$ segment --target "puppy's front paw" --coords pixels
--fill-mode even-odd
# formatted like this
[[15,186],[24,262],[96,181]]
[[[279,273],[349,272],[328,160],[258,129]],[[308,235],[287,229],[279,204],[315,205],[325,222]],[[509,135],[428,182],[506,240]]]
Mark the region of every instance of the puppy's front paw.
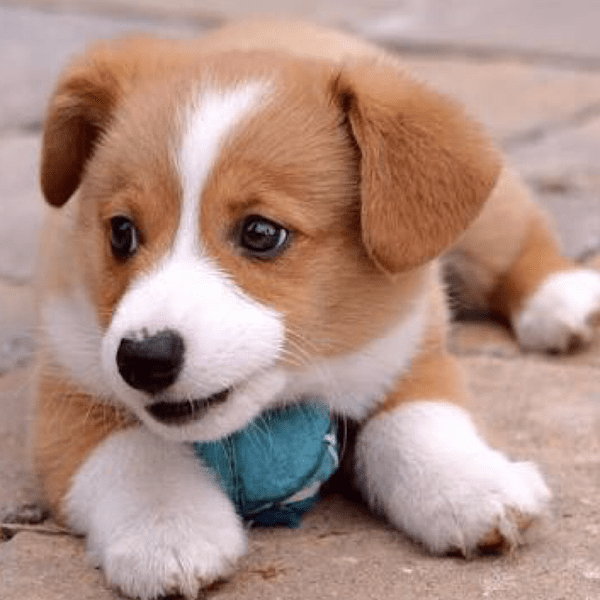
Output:
[[127,524],[125,528],[114,533],[111,539],[98,544],[90,538],[88,547],[91,555],[103,569],[108,583],[129,596],[144,599],[156,598],[168,594],[181,594],[190,599],[196,598],[200,589],[213,582],[230,574],[237,560],[246,552],[246,541],[244,532],[237,520],[220,519],[221,523],[207,522],[202,514],[166,518],[159,515],[140,515],[140,519]]
[[524,349],[539,351],[564,352],[588,343],[593,336],[594,328],[600,318],[600,273],[585,268],[557,273],[548,278],[525,303],[521,310],[513,316],[513,327],[520,344]]
[[521,531],[527,528],[544,513],[550,494],[539,472],[532,464],[511,462],[500,453],[488,447],[478,435],[467,413],[456,406],[434,402],[421,402],[412,404],[371,420],[361,431],[357,444],[357,469],[359,484],[370,502],[395,525],[436,553],[459,552],[466,556],[485,548],[511,548],[519,544]]
[[112,434],[90,456],[76,475],[65,502],[65,514],[71,526],[77,531],[86,535],[89,557],[102,568],[109,583],[129,596],[146,600],[167,594],[178,593],[194,599],[200,588],[229,574],[236,561],[246,552],[246,534],[232,503],[186,445],[166,442],[143,429],[132,428]]

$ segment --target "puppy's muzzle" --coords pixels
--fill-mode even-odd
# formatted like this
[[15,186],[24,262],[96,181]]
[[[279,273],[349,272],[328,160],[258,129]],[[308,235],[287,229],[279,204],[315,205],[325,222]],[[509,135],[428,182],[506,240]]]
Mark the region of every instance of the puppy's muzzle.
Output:
[[166,389],[175,382],[183,367],[185,351],[184,341],[178,333],[170,330],[165,330],[154,335],[144,337],[140,339],[122,338],[116,356],[118,371],[126,383],[135,389],[152,394],[156,394]]
[[[119,373],[126,383],[135,389],[145,392],[154,396],[164,391],[176,381],[184,365],[185,347],[183,339],[177,332],[166,330],[153,335],[140,338],[123,338],[120,343],[116,358]],[[225,402],[231,390],[227,388],[204,398],[180,400],[172,399],[163,399],[145,406],[146,411],[156,420],[166,425],[177,426],[202,417],[206,411],[214,405]]]

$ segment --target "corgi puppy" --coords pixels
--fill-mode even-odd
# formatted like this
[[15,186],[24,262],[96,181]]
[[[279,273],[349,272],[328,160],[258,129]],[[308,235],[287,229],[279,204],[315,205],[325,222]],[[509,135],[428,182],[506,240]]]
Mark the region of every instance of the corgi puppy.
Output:
[[108,582],[128,595],[147,599],[173,592],[194,598],[201,587],[229,574],[247,547],[245,527],[213,474],[191,451],[191,442],[219,439],[241,429],[267,409],[314,397],[357,427],[356,443],[347,450],[354,481],[372,508],[431,552],[472,554],[482,548],[514,548],[526,528],[544,513],[550,494],[536,466],[512,461],[484,441],[464,408],[468,395],[457,360],[446,351],[447,309],[439,272],[443,261],[459,279],[466,301],[506,317],[523,349],[564,351],[589,339],[600,307],[600,277],[563,257],[547,217],[476,124],[452,101],[412,78],[392,56],[349,36],[299,23],[256,22],[232,25],[198,42],[137,38],[99,44],[71,66],[61,78],[49,104],[44,132],[40,183],[51,210],[42,236],[39,289],[40,325],[33,455],[45,497],[56,516],[87,538],[88,551],[104,571]]

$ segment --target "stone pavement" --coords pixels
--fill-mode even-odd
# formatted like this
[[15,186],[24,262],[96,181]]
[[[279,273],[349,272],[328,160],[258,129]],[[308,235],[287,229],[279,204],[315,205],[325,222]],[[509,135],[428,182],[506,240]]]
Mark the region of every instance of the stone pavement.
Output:
[[[541,465],[555,494],[551,517],[516,554],[469,561],[452,558],[433,558],[350,501],[337,497],[327,498],[306,520],[302,530],[253,531],[250,556],[231,581],[207,591],[208,599],[254,599],[371,598],[600,600],[600,340],[584,353],[562,358],[521,354],[505,330],[490,323],[460,323],[455,328],[452,344],[465,366],[478,403],[472,409],[482,423],[497,435],[499,445],[516,458],[531,458]],[[400,52],[413,72],[464,101],[474,115],[486,123],[502,148],[555,216],[569,254],[584,257],[600,268],[600,207],[597,202],[600,192],[600,6],[597,0],[394,0],[287,0],[285,12],[343,26],[384,43]],[[182,36],[199,35],[216,24],[241,14],[282,10],[273,0],[97,0],[0,1],[0,415],[0,507],[13,507],[33,497],[26,467],[27,387],[34,322],[31,285],[36,239],[43,208],[36,182],[43,105],[52,84],[68,57],[93,39],[141,29]],[[117,599],[117,595],[104,586],[101,574],[85,564],[82,540],[65,535],[48,521],[40,525],[4,528],[0,534],[0,598],[23,600]]]

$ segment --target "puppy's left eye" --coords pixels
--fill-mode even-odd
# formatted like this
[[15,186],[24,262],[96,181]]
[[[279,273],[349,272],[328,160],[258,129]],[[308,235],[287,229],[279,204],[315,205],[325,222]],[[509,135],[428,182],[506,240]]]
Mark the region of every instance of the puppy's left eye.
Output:
[[111,218],[111,243],[112,251],[115,257],[120,260],[126,260],[135,254],[139,247],[139,234],[138,230],[134,224],[129,218],[121,216]]
[[274,258],[284,251],[288,244],[290,237],[290,233],[287,229],[271,220],[259,215],[250,215],[244,219],[240,225],[239,232],[239,244],[247,253],[256,258],[269,259]]

